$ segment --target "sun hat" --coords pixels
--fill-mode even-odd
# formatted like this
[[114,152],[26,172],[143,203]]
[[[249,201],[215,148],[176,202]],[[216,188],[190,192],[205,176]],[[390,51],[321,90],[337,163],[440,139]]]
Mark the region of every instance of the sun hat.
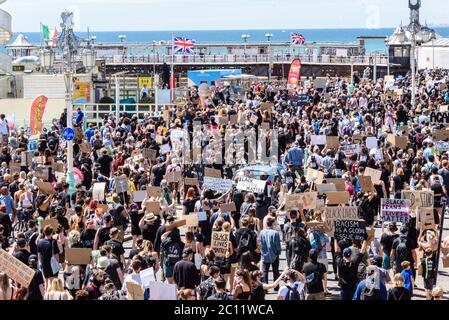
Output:
[[108,267],[110,263],[107,257],[100,257],[99,259],[98,257],[97,263],[97,267],[100,269],[104,269]]
[[144,220],[146,222],[150,222],[156,220],[156,215],[155,217],[154,213],[149,213],[145,215]]

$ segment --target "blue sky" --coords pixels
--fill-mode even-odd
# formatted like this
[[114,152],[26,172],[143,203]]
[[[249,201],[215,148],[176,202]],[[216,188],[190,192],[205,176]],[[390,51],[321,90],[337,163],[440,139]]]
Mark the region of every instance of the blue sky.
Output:
[[[40,21],[52,26],[60,25],[60,12],[67,8],[75,12],[76,30],[86,30],[88,25],[92,31],[179,30],[244,29],[280,29],[303,28],[376,28],[397,26],[401,21],[409,21],[408,0],[7,0],[0,8],[9,12],[13,19],[13,30],[17,32],[38,31]],[[449,0],[423,0],[423,7],[421,11],[421,19],[431,24],[449,24]]]

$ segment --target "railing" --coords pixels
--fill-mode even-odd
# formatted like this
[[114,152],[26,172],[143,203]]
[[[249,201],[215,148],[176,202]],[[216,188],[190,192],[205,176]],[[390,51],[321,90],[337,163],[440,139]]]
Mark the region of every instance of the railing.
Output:
[[[174,62],[177,64],[199,64],[197,63],[212,64],[259,63],[263,64],[274,63],[290,63],[293,59],[297,58],[301,59],[302,63],[325,64],[354,64],[373,65],[375,61],[379,65],[388,65],[388,57],[383,55],[371,56],[373,55],[359,56],[348,56],[312,55],[293,55],[285,54],[283,55],[275,54],[271,56],[267,54],[253,55],[241,55],[229,54],[227,55],[174,55]],[[147,55],[137,55],[133,56],[119,55],[103,57],[107,64],[161,64],[165,63],[170,64],[172,60],[172,55],[149,54]]]
[[[116,103],[109,104],[95,103],[86,103],[84,104],[74,104],[73,107],[74,112],[76,112],[77,108],[80,108],[84,114],[86,123],[94,123],[98,124],[102,123],[105,116],[108,115],[115,115],[116,111]],[[119,105],[119,113],[126,113],[130,115],[137,115],[138,119],[143,119],[146,115],[150,115],[150,117],[163,117],[163,112],[173,105],[161,104],[145,104],[141,103],[133,104],[123,104],[123,103]]]

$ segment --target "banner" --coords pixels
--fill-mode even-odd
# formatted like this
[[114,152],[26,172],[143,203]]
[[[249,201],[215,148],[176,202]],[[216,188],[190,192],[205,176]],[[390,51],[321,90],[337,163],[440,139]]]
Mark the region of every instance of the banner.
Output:
[[301,63],[300,59],[294,59],[292,63],[290,69],[288,77],[287,89],[290,90],[295,90],[298,86],[300,83],[300,79]]
[[241,177],[237,185],[237,189],[239,190],[251,192],[256,193],[263,193],[265,189],[265,186],[266,182],[264,181],[245,177]]
[[31,107],[30,122],[31,135],[36,135],[40,134],[43,130],[43,116],[48,99],[47,97],[42,95],[43,96],[40,96],[34,100]]
[[440,112],[432,111],[430,114],[430,123],[433,124],[449,124],[449,112]]
[[410,219],[409,208],[410,210],[411,200],[395,199],[386,199],[382,198],[381,201],[381,208],[380,212],[381,220],[385,222],[395,222],[406,223]]
[[203,186],[204,186],[208,189],[209,189],[220,192],[225,193],[231,189],[233,185],[233,181],[228,179],[222,179],[209,177],[205,176],[203,182]]

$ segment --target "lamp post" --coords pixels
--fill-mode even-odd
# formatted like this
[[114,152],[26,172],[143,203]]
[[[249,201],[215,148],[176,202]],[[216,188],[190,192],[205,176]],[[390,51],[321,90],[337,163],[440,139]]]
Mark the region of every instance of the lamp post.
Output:
[[[58,47],[62,53],[64,65],[65,84],[66,90],[65,97],[67,112],[67,128],[73,128],[73,110],[72,95],[73,75],[76,71],[74,57],[77,55],[80,48],[79,44],[79,40],[74,33],[73,29],[74,25],[73,20],[73,13],[69,11],[64,11],[61,15],[62,21],[61,25],[62,33],[58,41]],[[69,193],[72,194],[75,192],[75,181],[73,171],[73,141],[68,141],[67,146],[67,177],[66,181],[69,185]],[[88,46],[83,51],[81,55],[83,65],[88,69],[92,69],[96,63],[96,52]],[[45,69],[51,68],[54,62],[54,52],[49,48],[41,50],[41,63]]]
[[271,76],[273,71],[273,67],[272,54],[271,41],[270,41],[273,36],[274,35],[270,33],[266,33],[265,36],[267,39],[269,45],[268,48],[269,67],[268,70],[268,81],[271,81]]
[[128,37],[125,35],[120,35],[117,37],[121,40],[119,41],[123,43],[126,39]]
[[155,40],[153,40],[153,77],[155,80],[156,70],[156,56],[155,49],[157,41]]
[[246,34],[244,34],[241,36],[244,42],[244,51],[245,63],[246,61],[246,54],[247,46],[246,44],[248,40],[250,37],[250,35]]

